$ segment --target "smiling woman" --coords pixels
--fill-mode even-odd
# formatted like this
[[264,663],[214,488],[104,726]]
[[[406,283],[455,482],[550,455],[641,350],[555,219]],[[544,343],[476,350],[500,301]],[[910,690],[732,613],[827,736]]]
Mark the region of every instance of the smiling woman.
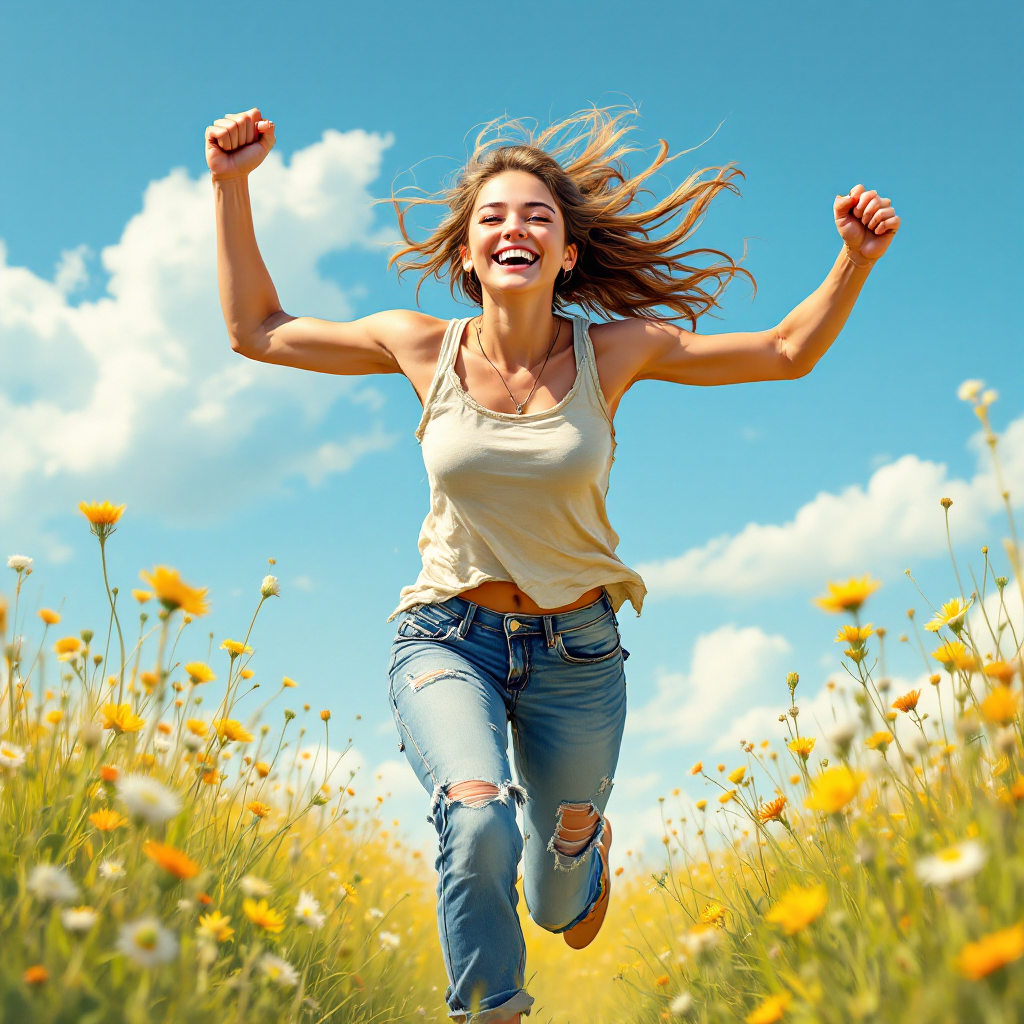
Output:
[[[518,1021],[534,1002],[525,990],[525,947],[516,910],[518,861],[524,857],[524,893],[532,920],[578,949],[590,944],[603,923],[609,902],[611,826],[605,816],[625,720],[625,675],[615,612],[628,600],[639,613],[647,589],[639,575],[621,562],[605,503],[615,444],[612,418],[625,391],[645,378],[697,385],[791,379],[808,373],[839,334],[874,262],[884,253],[900,223],[887,200],[859,185],[835,200],[833,213],[844,246],[823,284],[773,329],[704,337],[676,325],[713,310],[727,281],[747,272],[715,248],[682,249],[717,194],[736,190],[734,167],[698,173],[647,209],[637,199],[668,160],[667,144],[635,178],[627,170],[629,115],[593,109],[533,136],[516,122],[497,122],[479,136],[473,156],[451,188],[435,196],[393,196],[405,243],[391,264],[443,280],[481,309],[479,315],[446,321],[418,312],[391,309],[347,324],[285,314],[256,244],[246,180],[274,145],[274,125],[255,109],[217,120],[205,136],[217,202],[219,293],[233,349],[249,358],[333,374],[401,373],[407,377],[424,407],[418,429],[432,498],[419,540],[423,570],[401,594],[389,668],[391,705],[402,749],[431,798],[431,818],[438,832],[438,923],[450,983],[446,996],[453,1020],[490,1024]],[[424,241],[414,241],[406,226],[406,212],[420,205],[446,208],[447,217]],[[572,304],[607,321],[596,325],[563,311]],[[508,725],[514,741],[515,780],[508,756]],[[525,838],[517,826],[516,805],[523,806]]]

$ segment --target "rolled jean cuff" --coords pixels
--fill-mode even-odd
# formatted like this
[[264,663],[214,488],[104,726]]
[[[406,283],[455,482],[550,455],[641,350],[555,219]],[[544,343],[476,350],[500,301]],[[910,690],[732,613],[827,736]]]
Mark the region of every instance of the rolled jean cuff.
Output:
[[504,1021],[519,1013],[530,1015],[532,1006],[536,1000],[524,990],[519,990],[514,995],[499,1006],[474,1013],[470,1013],[466,1011],[451,1011],[448,1016],[457,1024],[489,1024],[493,1021]]

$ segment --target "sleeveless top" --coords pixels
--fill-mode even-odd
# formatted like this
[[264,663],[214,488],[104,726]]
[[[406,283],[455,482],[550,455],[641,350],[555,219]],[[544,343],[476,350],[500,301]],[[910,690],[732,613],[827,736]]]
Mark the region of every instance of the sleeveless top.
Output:
[[482,407],[465,391],[453,366],[468,318],[450,321],[416,434],[421,446],[430,486],[430,509],[418,537],[423,566],[415,583],[402,589],[398,606],[388,621],[415,605],[440,602],[487,581],[512,581],[543,609],[569,605],[591,588],[604,587],[616,611],[628,599],[639,614],[646,591],[642,578],[615,555],[618,537],[607,519],[605,500],[615,448],[614,428],[599,382],[588,320],[573,317],[573,340],[577,374],[570,392],[551,409],[521,415],[496,412]]

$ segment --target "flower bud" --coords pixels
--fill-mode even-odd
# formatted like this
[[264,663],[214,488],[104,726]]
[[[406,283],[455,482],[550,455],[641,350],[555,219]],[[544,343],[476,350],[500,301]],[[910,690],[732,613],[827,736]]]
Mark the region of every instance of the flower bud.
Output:
[[263,598],[268,598],[272,596],[279,596],[280,592],[280,586],[278,578],[272,575],[268,575],[263,578],[260,589]]

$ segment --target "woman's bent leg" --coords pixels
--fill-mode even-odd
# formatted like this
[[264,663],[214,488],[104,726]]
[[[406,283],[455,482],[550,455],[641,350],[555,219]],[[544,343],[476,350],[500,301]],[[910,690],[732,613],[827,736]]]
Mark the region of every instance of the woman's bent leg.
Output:
[[518,1012],[528,1012],[534,1000],[524,991],[525,947],[517,913],[518,896],[515,885],[523,845],[515,815],[522,791],[512,783],[507,753],[507,707],[502,692],[471,642],[400,638],[394,646],[390,672],[392,708],[405,753],[432,800],[430,818],[438,833],[438,927],[450,984],[446,996],[453,1020],[471,1020],[476,1024],[513,1020]]

